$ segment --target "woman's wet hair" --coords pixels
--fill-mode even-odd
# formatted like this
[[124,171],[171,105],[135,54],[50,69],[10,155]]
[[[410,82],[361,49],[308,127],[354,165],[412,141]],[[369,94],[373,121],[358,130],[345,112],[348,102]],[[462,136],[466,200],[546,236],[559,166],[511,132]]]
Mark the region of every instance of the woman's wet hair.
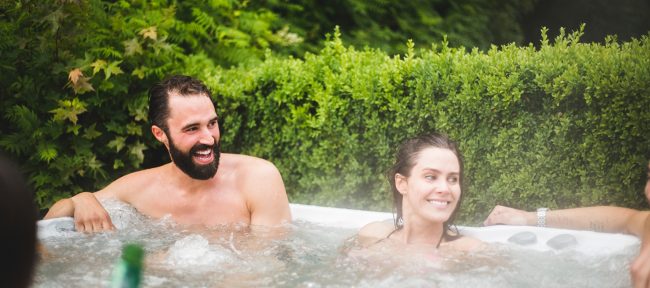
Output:
[[0,198],[0,229],[3,233],[0,242],[3,260],[5,264],[0,275],[5,287],[30,287],[37,259],[37,236],[36,222],[38,218],[33,193],[26,183],[17,166],[0,155]]
[[182,75],[173,75],[156,84],[149,89],[149,107],[148,118],[152,125],[155,125],[166,131],[168,127],[166,121],[169,116],[169,93],[177,93],[182,96],[197,95],[205,95],[211,99],[211,93],[207,86],[200,81],[191,77]]
[[406,177],[410,176],[411,171],[415,165],[420,152],[428,148],[437,148],[450,150],[457,157],[460,167],[459,180],[459,184],[461,188],[461,193],[455,208],[448,220],[444,222],[444,235],[447,239],[455,237],[450,233],[450,229],[459,211],[465,191],[463,181],[464,176],[463,159],[459,149],[457,143],[444,134],[435,133],[426,134],[407,139],[399,146],[395,156],[395,163],[387,173],[387,177],[392,189],[394,203],[394,207],[396,211],[395,219],[395,225],[397,229],[402,228],[403,224],[402,206],[403,196],[397,189],[395,182],[395,175],[400,174]]

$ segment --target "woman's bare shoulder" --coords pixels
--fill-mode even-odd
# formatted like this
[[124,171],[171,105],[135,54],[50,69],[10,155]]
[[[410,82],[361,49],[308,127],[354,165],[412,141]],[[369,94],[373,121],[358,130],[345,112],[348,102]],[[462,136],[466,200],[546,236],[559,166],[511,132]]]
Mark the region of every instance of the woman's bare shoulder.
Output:
[[377,221],[369,223],[362,227],[359,231],[358,236],[361,237],[381,239],[387,237],[395,228],[395,227],[391,219],[389,219],[382,221]]

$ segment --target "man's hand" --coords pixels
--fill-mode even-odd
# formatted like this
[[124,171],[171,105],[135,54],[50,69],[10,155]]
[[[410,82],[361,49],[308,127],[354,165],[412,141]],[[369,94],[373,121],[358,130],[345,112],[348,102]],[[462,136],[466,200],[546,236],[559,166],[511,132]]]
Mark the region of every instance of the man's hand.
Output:
[[108,230],[112,230],[115,228],[108,213],[92,193],[86,192],[82,192],[70,198],[71,201],[74,207],[74,219],[76,231],[81,232],[99,232]]
[[495,225],[499,224],[514,225],[530,225],[534,224],[535,215],[533,213],[508,207],[497,205],[491,212],[483,223],[484,226]]
[[640,252],[637,258],[631,263],[630,268],[630,272],[632,280],[633,286],[636,288],[650,288],[650,215],[648,215],[645,220],[642,235],[642,240]]
[[630,267],[630,272],[634,288],[650,288],[650,247],[643,247],[639,255],[632,263]]

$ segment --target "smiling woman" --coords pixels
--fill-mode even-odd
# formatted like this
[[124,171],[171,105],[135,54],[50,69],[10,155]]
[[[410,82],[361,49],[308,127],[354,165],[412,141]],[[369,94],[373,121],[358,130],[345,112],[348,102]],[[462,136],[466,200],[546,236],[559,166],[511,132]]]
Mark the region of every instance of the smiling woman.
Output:
[[388,173],[388,177],[393,193],[396,215],[394,223],[385,222],[373,222],[363,227],[359,233],[359,241],[364,246],[369,246],[387,239],[396,244],[405,244],[422,245],[428,249],[432,246],[437,248],[443,245],[462,250],[470,250],[476,248],[480,242],[475,239],[461,236],[457,230],[452,232],[451,227],[461,204],[463,195],[462,190],[463,166],[462,157],[456,143],[445,135],[434,133],[409,139],[401,144],[396,155],[396,162]]

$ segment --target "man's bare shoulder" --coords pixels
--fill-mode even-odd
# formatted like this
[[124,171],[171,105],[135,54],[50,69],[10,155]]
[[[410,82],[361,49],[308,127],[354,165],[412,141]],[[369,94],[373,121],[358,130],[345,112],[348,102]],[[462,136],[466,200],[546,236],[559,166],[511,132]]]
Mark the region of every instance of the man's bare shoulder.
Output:
[[274,164],[269,161],[259,158],[250,156],[234,154],[222,154],[223,161],[219,165],[219,170],[222,171],[223,179],[229,179],[234,182],[246,200],[248,208],[251,213],[251,224],[258,225],[273,226],[290,221],[291,215],[285,188],[282,178],[279,171]]
[[261,173],[268,172],[277,171],[276,166],[271,162],[267,160],[260,158],[252,156],[240,154],[236,154],[224,153],[222,157],[223,164],[228,165],[229,168],[234,169],[238,171],[247,172],[253,171],[255,173]]
[[252,181],[257,183],[269,181],[276,181],[281,178],[280,172],[272,162],[257,157],[239,154],[228,154],[224,153],[222,156],[219,169],[224,169],[226,173],[231,173],[236,176],[241,184],[245,184]]
[[96,193],[95,193],[98,198],[117,198],[121,200],[125,200],[126,192],[143,190],[155,183],[157,183],[157,179],[161,178],[165,165],[162,166],[148,169],[136,171],[123,176],[114,181],[104,188]]

